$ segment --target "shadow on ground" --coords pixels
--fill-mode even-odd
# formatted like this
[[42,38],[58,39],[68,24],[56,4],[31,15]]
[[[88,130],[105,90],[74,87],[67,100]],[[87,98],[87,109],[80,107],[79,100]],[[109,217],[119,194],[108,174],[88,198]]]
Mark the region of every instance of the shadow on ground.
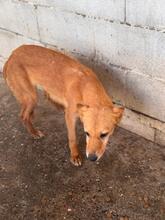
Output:
[[47,134],[45,138],[40,140],[33,140],[22,126],[18,118],[19,109],[17,104],[1,78],[0,80],[0,219],[5,220],[61,220],[65,219],[72,220],[129,220],[161,220],[165,219],[165,148],[152,143],[126,130],[117,128],[114,135],[110,140],[105,155],[99,163],[86,161],[84,150],[85,141],[81,126],[78,127],[79,144],[83,155],[84,161],[83,166],[79,168],[73,166],[69,161],[69,154],[67,142],[67,134],[63,114],[62,112],[57,112],[53,106],[43,99],[41,101],[36,111],[36,125]]

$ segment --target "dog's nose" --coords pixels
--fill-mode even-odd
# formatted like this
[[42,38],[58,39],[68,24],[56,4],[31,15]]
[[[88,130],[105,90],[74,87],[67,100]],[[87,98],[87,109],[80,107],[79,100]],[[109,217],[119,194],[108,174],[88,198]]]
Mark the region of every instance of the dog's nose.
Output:
[[89,160],[92,161],[96,161],[98,157],[94,154],[89,154],[88,157]]

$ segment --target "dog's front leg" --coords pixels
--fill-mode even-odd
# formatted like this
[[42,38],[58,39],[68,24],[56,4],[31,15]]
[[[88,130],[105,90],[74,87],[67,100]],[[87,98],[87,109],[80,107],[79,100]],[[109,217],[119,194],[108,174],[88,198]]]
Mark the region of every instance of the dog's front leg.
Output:
[[72,110],[68,109],[66,109],[65,112],[65,117],[68,133],[69,146],[71,155],[71,159],[70,159],[72,163],[76,166],[80,166],[82,161],[81,156],[80,156],[76,140],[76,131],[75,127],[76,123],[76,115]]

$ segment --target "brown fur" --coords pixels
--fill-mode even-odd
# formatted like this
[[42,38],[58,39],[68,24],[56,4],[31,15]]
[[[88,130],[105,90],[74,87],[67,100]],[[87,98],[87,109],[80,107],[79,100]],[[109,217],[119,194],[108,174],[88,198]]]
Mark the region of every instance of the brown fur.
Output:
[[[123,109],[121,108],[114,107],[110,98],[106,93],[103,87],[92,70],[81,64],[76,60],[57,51],[38,46],[30,45],[24,45],[14,50],[6,63],[3,70],[4,78],[6,79],[7,83],[14,95],[21,105],[21,110],[20,117],[30,133],[35,137],[42,137],[43,133],[33,127],[32,120],[34,109],[37,103],[37,98],[36,87],[41,86],[46,93],[48,98],[52,101],[63,107],[65,112],[65,116],[68,133],[69,145],[71,153],[71,161],[76,165],[81,165],[81,157],[80,157],[76,141],[75,126],[76,120],[79,116],[84,126],[84,130],[89,133],[89,137],[87,137],[87,145],[86,154],[96,154],[99,159],[104,152],[109,137],[113,131],[114,128],[122,116]],[[108,133],[104,139],[99,136],[103,133]]]

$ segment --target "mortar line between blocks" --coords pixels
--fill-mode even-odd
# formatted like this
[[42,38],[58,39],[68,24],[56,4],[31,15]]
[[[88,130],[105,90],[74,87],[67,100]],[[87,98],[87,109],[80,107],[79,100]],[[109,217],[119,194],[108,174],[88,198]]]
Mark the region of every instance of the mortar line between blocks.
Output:
[[41,41],[41,37],[39,24],[38,17],[38,11],[37,13],[38,6],[36,5],[34,5],[35,13],[37,26],[37,30],[40,43]]
[[125,3],[124,8],[124,21],[126,24],[127,16],[127,0],[125,0],[124,5]]

